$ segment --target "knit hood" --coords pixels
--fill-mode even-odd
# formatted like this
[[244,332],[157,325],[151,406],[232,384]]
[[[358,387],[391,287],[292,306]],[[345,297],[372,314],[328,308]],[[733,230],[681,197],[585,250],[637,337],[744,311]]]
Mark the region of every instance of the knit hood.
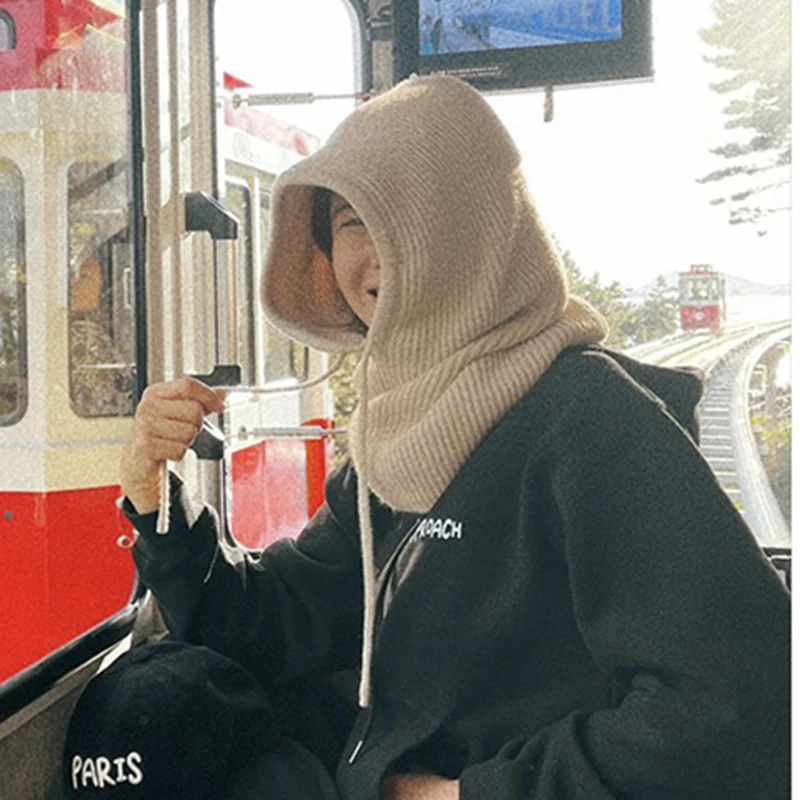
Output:
[[[605,322],[586,304],[568,296],[562,262],[534,207],[520,169],[520,156],[510,136],[481,94],[459,79],[439,76],[410,79],[356,109],[335,131],[323,148],[280,175],[274,187],[272,232],[262,289],[265,306],[272,321],[289,335],[313,347],[330,352],[370,351],[360,366],[369,389],[349,428],[356,469],[364,475],[363,448],[369,452],[369,487],[382,500],[397,510],[425,512],[431,507],[485,433],[528,388],[564,347],[581,342],[597,342],[606,334]],[[319,185],[344,196],[366,224],[380,258],[380,294],[368,334],[337,291],[329,259],[313,244],[311,229],[312,192]],[[365,448],[357,447],[364,402],[369,414]]]

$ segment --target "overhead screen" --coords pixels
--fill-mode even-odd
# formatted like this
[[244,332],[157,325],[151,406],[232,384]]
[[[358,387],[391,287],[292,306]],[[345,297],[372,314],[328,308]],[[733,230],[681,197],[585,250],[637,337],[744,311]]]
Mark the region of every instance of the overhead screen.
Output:
[[650,0],[394,0],[395,82],[411,74],[445,73],[464,78],[481,90],[504,90],[650,77],[652,72]]

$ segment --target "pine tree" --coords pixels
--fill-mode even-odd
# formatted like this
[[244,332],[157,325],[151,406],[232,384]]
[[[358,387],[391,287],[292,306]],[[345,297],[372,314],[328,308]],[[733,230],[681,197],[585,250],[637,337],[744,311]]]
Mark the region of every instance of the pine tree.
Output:
[[730,74],[725,79],[710,85],[715,92],[732,97],[723,111],[728,118],[724,128],[744,134],[710,151],[731,163],[699,179],[700,183],[734,179],[727,197],[718,197],[711,201],[714,206],[729,203],[729,223],[736,224],[755,222],[787,207],[775,197],[775,190],[788,185],[791,160],[791,41],[790,0],[714,0],[715,23],[700,32],[701,40],[717,52],[705,59]]
[[643,303],[633,309],[624,329],[636,343],[641,343],[656,340],[672,334],[677,330],[679,304],[676,290],[669,287],[664,275],[659,275],[654,286]]

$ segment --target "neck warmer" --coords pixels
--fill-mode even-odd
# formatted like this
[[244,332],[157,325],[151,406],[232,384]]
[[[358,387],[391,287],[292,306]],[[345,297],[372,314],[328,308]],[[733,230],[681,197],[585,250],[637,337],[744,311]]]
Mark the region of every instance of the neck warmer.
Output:
[[[568,295],[562,262],[534,207],[520,168],[520,156],[509,134],[480,93],[455,77],[413,77],[358,108],[344,120],[321,149],[282,174],[274,185],[271,234],[261,293],[270,320],[289,335],[324,352],[361,352],[356,382],[361,401],[348,427],[352,457],[359,478],[366,612],[372,618],[374,597],[367,597],[373,579],[367,489],[395,510],[425,513],[432,507],[487,432],[529,388],[566,346],[600,341],[606,334],[605,322],[589,305]],[[329,259],[313,244],[311,229],[312,191],[319,185],[344,196],[360,216],[375,244],[380,262],[380,294],[369,330],[359,323],[337,289]]]

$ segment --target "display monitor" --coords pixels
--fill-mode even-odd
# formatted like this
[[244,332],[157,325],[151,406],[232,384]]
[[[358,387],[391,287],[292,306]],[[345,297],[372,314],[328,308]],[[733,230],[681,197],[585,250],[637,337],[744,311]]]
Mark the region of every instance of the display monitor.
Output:
[[507,90],[650,77],[652,72],[650,0],[394,0],[394,77],[396,82],[412,74],[444,73],[463,78],[481,90]]

